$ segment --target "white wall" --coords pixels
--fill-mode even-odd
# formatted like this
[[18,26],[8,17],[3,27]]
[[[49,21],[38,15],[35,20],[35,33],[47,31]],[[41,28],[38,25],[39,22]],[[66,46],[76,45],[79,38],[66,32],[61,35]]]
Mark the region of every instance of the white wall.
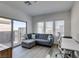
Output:
[[[32,32],[36,33],[37,29],[36,31],[37,27],[36,24],[37,22],[46,21],[51,21],[60,20],[64,20],[65,24],[63,25],[65,26],[64,31],[64,35],[67,36],[71,36],[71,15],[70,11],[65,11],[67,12],[62,12],[51,14],[46,15],[36,16],[32,18],[32,27],[33,31]],[[55,38],[54,42],[56,45],[57,41],[57,38]],[[55,26],[54,28],[54,33],[55,31]]]
[[[76,36],[78,35],[78,37],[79,37],[79,2],[78,1],[74,3],[73,8],[72,8],[72,12],[71,12],[71,34],[73,36],[73,38],[76,38]],[[79,39],[79,38],[78,39]]]
[[27,27],[27,32],[30,33],[32,32],[32,26],[31,25],[32,21],[31,23],[32,18],[29,16],[20,11],[9,6],[5,4],[1,3],[0,4],[0,16],[3,16],[12,18],[20,20],[27,21],[27,25],[28,29]]
[[64,29],[65,33],[64,35],[69,36],[71,35],[71,16],[70,11],[66,11],[68,12],[61,12],[53,14],[44,15],[38,16],[33,17],[32,22],[32,26],[33,32],[37,33],[36,32],[36,24],[37,22],[46,21],[50,21],[61,20],[65,20],[65,31]]

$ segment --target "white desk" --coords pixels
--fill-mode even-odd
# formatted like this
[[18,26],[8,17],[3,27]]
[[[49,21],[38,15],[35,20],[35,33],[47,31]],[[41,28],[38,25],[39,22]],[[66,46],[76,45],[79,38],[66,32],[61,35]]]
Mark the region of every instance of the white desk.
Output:
[[71,39],[63,38],[62,37],[61,48],[66,49],[77,51],[79,51],[79,42],[78,44],[75,40]]
[[0,44],[0,51],[4,50],[8,48],[9,48],[9,47],[2,44]]

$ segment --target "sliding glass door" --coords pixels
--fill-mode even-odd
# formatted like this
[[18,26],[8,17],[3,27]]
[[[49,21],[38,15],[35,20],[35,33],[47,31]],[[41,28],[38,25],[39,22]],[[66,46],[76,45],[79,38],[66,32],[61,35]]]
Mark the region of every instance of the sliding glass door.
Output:
[[17,45],[21,44],[21,43],[24,38],[24,34],[26,34],[26,22],[24,22],[13,20],[13,46],[17,46]]

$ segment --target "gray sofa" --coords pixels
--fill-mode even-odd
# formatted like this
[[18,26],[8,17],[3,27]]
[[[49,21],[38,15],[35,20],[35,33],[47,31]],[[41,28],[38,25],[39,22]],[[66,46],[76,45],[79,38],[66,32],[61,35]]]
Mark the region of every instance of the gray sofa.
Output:
[[[47,46],[51,47],[53,45],[54,41],[54,36],[51,34],[43,34],[33,33],[35,35],[35,39],[32,38],[32,34],[27,34],[28,38],[25,39],[31,39],[35,40],[36,44],[41,45]],[[50,35],[51,35],[50,41],[49,39],[48,41],[48,36]]]

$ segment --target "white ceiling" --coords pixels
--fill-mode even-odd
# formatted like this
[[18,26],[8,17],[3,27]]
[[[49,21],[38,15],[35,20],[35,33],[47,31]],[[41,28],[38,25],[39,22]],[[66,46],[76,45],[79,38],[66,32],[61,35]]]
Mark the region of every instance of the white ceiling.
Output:
[[33,16],[45,14],[58,12],[65,11],[67,11],[71,9],[73,2],[71,1],[39,1],[35,3],[32,1],[33,4],[29,6],[23,3],[25,2],[21,1],[12,1],[14,2],[10,1],[5,1],[1,3],[4,3],[14,8],[18,9],[23,12],[31,16]]

